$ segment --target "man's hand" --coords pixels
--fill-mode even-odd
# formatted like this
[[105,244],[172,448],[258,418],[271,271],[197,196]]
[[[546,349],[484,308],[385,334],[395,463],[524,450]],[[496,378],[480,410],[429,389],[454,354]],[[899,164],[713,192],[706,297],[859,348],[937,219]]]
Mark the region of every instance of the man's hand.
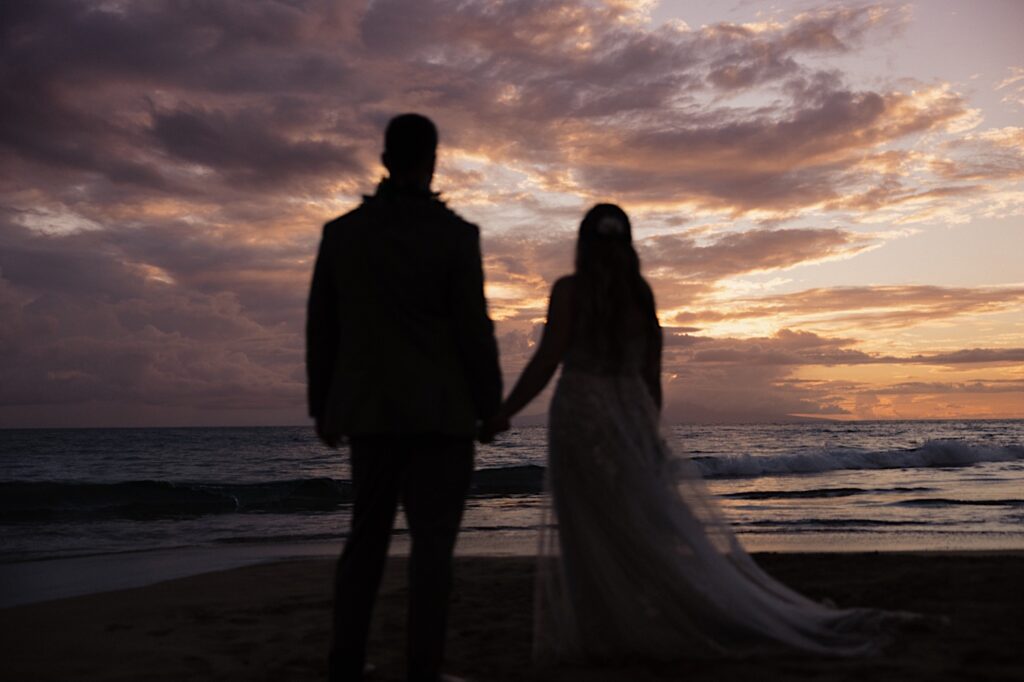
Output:
[[483,444],[487,444],[493,441],[496,434],[510,429],[510,423],[509,419],[504,413],[499,411],[499,413],[484,421],[481,426],[478,435],[479,442]]
[[339,434],[328,431],[321,419],[317,419],[315,422],[315,428],[318,438],[326,445],[331,448],[337,448],[340,441],[340,437]]

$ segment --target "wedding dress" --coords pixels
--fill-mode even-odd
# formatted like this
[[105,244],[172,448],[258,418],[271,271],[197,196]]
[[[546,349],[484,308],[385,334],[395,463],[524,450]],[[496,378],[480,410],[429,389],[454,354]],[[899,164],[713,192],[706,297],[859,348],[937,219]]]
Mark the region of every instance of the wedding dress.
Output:
[[813,601],[789,589],[762,571],[742,548],[693,464],[672,454],[659,432],[659,413],[641,374],[643,339],[633,339],[618,368],[611,369],[579,345],[570,345],[550,408],[548,484],[550,507],[542,532],[538,571],[534,656],[538,661],[743,655],[785,650],[830,655],[856,655],[870,652],[881,644],[879,629],[887,614],[871,609],[836,609]]

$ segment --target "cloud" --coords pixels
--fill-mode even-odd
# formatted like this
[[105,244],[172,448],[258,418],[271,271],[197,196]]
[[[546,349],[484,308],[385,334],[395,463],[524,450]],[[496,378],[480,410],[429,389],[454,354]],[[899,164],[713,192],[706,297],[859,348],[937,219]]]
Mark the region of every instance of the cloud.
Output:
[[68,200],[68,186],[75,185],[74,200],[108,201],[113,192],[137,201],[152,193],[182,201],[239,201],[238,182],[274,187],[279,198],[299,181],[325,192],[331,174],[367,175],[366,159],[352,150],[352,142],[378,127],[339,113],[325,92],[351,84],[351,70],[337,40],[351,34],[356,18],[353,3],[347,15],[331,2],[290,6],[275,2],[232,2],[209,5],[163,2],[110,4],[39,2],[8,10],[2,51],[5,67],[0,105],[4,123],[0,140],[8,155],[5,166],[28,185]]
[[933,159],[930,163],[935,172],[942,177],[949,180],[1012,180],[1024,178],[1024,127],[1009,126],[969,134],[961,139],[950,142],[947,147],[952,152],[958,153],[958,157],[953,158],[946,156]]
[[[996,378],[942,381],[846,381],[802,378],[804,370],[823,367],[860,366],[900,367],[901,372],[914,372],[916,367],[979,368],[1015,368],[1024,357],[1024,348],[999,348],[925,353],[903,356],[866,352],[858,349],[859,339],[824,336],[807,331],[784,329],[771,336],[740,339],[670,334],[665,356],[666,413],[669,420],[696,421],[762,421],[785,420],[795,415],[822,418],[920,418],[932,411],[943,416],[958,416],[934,401],[935,396],[954,396],[972,401],[971,416],[1013,418],[1024,403],[1024,384],[1018,379]],[[894,395],[906,401],[897,413],[882,408],[882,400],[891,401]],[[986,405],[977,397],[994,396]]]
[[5,321],[0,344],[5,360],[0,369],[0,407],[34,405],[50,412],[52,424],[73,418],[76,406],[98,401],[211,410],[221,415],[247,409],[272,410],[279,414],[301,415],[305,381],[301,373],[301,348],[294,311],[289,324],[276,321],[270,314],[265,321],[241,304],[240,295],[215,288],[206,294],[197,287],[165,282],[169,272],[186,272],[173,266],[173,256],[165,259],[167,270],[133,259],[129,249],[105,232],[89,232],[60,237],[41,235],[8,223],[0,233],[0,305]]
[[[342,183],[349,195],[373,173],[374,141],[389,113],[405,108],[424,108],[440,118],[445,145],[518,165],[542,183],[552,182],[554,168],[572,169],[555,182],[578,194],[729,210],[791,212],[863,192],[884,181],[863,162],[867,152],[949,124],[967,115],[963,97],[942,86],[875,92],[849,88],[838,71],[808,67],[803,58],[859,50],[874,36],[888,36],[909,20],[904,12],[882,6],[824,9],[765,24],[713,24],[694,31],[636,21],[646,11],[622,3],[462,2],[454,12],[449,0],[384,0],[372,3],[229,2],[214,6],[155,3],[36,5],[8,10],[5,46],[5,143],[14,153],[11,163],[99,194],[126,184],[179,197],[235,203],[252,197],[244,188],[323,194]],[[765,91],[772,104],[755,108],[731,106],[726,99],[740,90]],[[875,202],[897,204],[907,197],[875,193]]]
[[1005,380],[1001,381],[986,381],[980,380],[967,382],[904,382],[892,384],[882,387],[861,388],[862,392],[869,395],[907,395],[914,396],[944,394],[964,394],[1019,393],[1024,394],[1024,381]]
[[[697,29],[651,21],[652,2],[425,0],[328,1],[108,2],[41,0],[0,5],[0,314],[0,421],[13,424],[39,406],[35,422],[69,423],[99,404],[112,422],[133,404],[178,411],[200,406],[229,420],[246,410],[288,421],[302,418],[301,316],[320,224],[358,202],[377,180],[381,130],[393,113],[419,109],[438,120],[442,141],[438,186],[459,210],[482,224],[491,307],[498,318],[507,370],[518,370],[535,344],[552,280],[572,269],[574,234],[586,205],[605,198],[622,202],[635,218],[638,247],[664,309],[676,314],[666,345],[679,362],[676,383],[693,377],[711,415],[836,414],[849,408],[828,387],[795,381],[795,367],[857,361],[865,355],[856,342],[809,341],[796,322],[878,329],[1013,308],[1020,303],[1019,287],[841,287],[752,298],[729,293],[722,284],[738,276],[854,257],[886,240],[857,226],[871,209],[874,221],[920,220],[927,210],[950,222],[975,202],[1017,210],[1007,197],[1019,181],[1023,152],[1017,127],[983,129],[965,96],[943,83],[889,77],[856,83],[842,61],[889,39],[911,20],[907,12],[885,5],[827,8],[756,23],[714,23]],[[771,316],[791,325],[794,333],[751,342],[703,337],[712,322]],[[912,364],[1003,364],[1013,349],[949,350],[900,360]],[[752,388],[749,402],[722,387],[719,381]],[[1010,73],[998,93],[1012,95],[1016,73]]]
[[698,309],[681,312],[674,316],[674,321],[683,324],[693,324],[757,318],[771,318],[776,320],[797,319],[806,324],[865,329],[894,329],[961,316],[998,312],[1019,309],[1024,302],[1024,287],[1016,286],[984,287],[947,287],[931,285],[878,285],[874,286],[849,286],[811,289],[784,294],[733,300],[727,309]]
[[826,89],[814,94],[810,101],[795,103],[791,108],[744,116],[740,121],[727,114],[707,122],[664,122],[663,126],[622,132],[616,137],[596,125],[578,132],[585,154],[576,160],[583,183],[597,194],[617,194],[639,202],[689,201],[697,207],[725,209],[737,214],[755,210],[783,212],[808,208],[824,202],[834,202],[854,187],[870,187],[881,179],[863,163],[865,154],[911,135],[939,129],[966,113],[958,95],[857,92],[845,89]]
[[275,189],[288,180],[306,180],[308,176],[327,177],[331,174],[361,172],[361,164],[355,159],[350,146],[341,147],[327,141],[290,141],[278,132],[271,121],[265,121],[264,112],[245,111],[232,116],[222,111],[193,108],[154,113],[151,131],[161,148],[173,157],[219,171],[227,183],[251,183],[259,187],[276,185]]
[[916,355],[902,361],[926,364],[946,365],[989,363],[1013,363],[1024,362],[1024,348],[1007,348],[995,349],[973,348],[944,353],[938,353],[930,355]]
[[850,348],[860,342],[856,339],[828,337],[802,330],[782,329],[771,337],[704,339],[685,358],[692,363],[740,363],[750,365],[814,365],[821,366],[875,364],[917,364],[941,366],[972,364],[1014,364],[1024,361],[1024,348],[979,348],[903,356],[873,354]]
[[[128,2],[117,10],[81,3],[19,11],[11,18],[5,60],[14,65],[12,82],[6,82],[9,142],[21,159],[70,171],[99,171],[112,183],[136,182],[158,188],[206,187],[210,183],[305,181],[331,173],[367,176],[372,156],[354,149],[351,141],[378,137],[380,125],[397,102],[436,111],[449,144],[542,169],[553,164],[573,167],[575,191],[657,202],[692,200],[698,205],[736,210],[794,210],[839,196],[864,151],[949,123],[965,113],[962,98],[935,87],[912,93],[857,91],[844,86],[840,75],[804,66],[803,56],[847,52],[907,20],[901,12],[877,6],[823,10],[796,15],[789,22],[758,25],[715,24],[693,32],[626,21],[634,10],[620,4],[477,2],[420,1],[385,0],[369,4],[234,2],[215,6]],[[790,102],[754,110],[716,105],[715,92],[770,87],[782,78]],[[193,162],[213,172],[196,179]]]
[[1015,104],[1019,106],[1024,105],[1024,67],[1018,66],[1010,66],[1008,75],[995,85],[995,90],[1001,93],[1003,103]]
[[849,257],[868,249],[873,241],[871,237],[833,228],[758,229],[724,235],[707,244],[702,244],[686,233],[653,237],[645,240],[639,246],[646,268],[656,271],[664,270],[681,279],[705,281],[716,281],[732,275],[789,268],[795,265],[821,261],[837,257]]
[[[707,238],[690,232],[660,235],[638,240],[637,245],[646,275],[651,280],[660,309],[670,309],[692,304],[713,293],[717,282],[730,277],[759,272],[785,269],[799,265],[851,257],[872,247],[877,241],[875,237],[833,228],[787,228],[783,229],[756,229]],[[493,303],[500,305],[505,319],[521,315],[533,320],[546,309],[546,295],[556,278],[572,271],[575,245],[575,233],[564,230],[547,239],[514,235],[487,238],[486,244],[486,261]],[[683,312],[676,319],[684,322],[687,315]],[[502,289],[511,299],[505,302]]]

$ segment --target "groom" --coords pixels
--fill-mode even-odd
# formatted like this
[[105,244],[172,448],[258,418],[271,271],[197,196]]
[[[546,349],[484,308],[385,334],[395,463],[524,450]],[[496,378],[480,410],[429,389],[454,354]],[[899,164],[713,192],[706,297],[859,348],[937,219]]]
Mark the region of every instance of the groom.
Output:
[[408,680],[438,682],[441,676],[453,551],[472,472],[477,422],[491,416],[500,405],[501,385],[497,348],[484,297],[478,228],[451,212],[431,190],[438,136],[434,123],[419,114],[404,114],[389,121],[382,159],[389,175],[360,206],[324,226],[308,302],[307,361],[309,410],[320,439],[332,448],[348,437],[354,495],[351,530],[337,566],[330,671],[331,681],[362,679],[370,620],[384,567],[398,502],[403,505],[410,533],[408,636]]

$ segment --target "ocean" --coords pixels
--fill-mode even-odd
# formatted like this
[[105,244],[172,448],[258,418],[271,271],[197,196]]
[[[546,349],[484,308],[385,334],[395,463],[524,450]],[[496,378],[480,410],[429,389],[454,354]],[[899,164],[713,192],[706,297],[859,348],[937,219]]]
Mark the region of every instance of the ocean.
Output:
[[[25,590],[50,596],[71,591],[42,589],[40,576],[65,575],[72,559],[98,573],[113,563],[146,565],[145,576],[166,577],[156,566],[176,564],[175,575],[224,566],[226,556],[239,563],[279,557],[334,554],[340,549],[347,529],[351,494],[346,453],[321,447],[308,427],[262,427],[258,428],[167,428],[0,430],[0,578],[7,577],[0,604],[26,601]],[[663,430],[676,456],[693,459],[749,551],[1024,550],[1024,420],[1002,421],[922,421],[670,426]],[[546,428],[515,428],[491,446],[478,446],[475,474],[458,550],[466,554],[532,554],[542,513]],[[395,551],[404,551],[405,524],[398,516]]]

